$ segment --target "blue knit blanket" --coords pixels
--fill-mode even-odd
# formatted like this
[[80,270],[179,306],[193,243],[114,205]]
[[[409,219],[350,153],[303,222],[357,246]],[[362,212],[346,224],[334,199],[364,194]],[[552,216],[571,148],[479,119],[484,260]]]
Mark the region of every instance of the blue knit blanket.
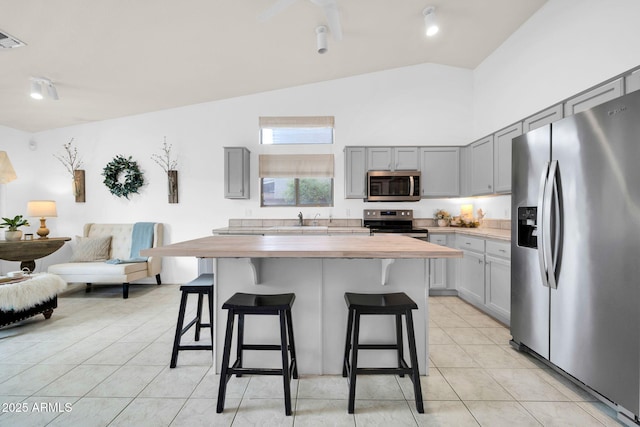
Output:
[[138,222],[134,224],[132,231],[132,242],[130,254],[130,258],[124,260],[116,258],[108,260],[105,263],[112,264],[118,264],[129,263],[146,262],[149,257],[140,257],[140,250],[151,248],[153,243],[154,231],[154,227],[155,223],[149,222]]

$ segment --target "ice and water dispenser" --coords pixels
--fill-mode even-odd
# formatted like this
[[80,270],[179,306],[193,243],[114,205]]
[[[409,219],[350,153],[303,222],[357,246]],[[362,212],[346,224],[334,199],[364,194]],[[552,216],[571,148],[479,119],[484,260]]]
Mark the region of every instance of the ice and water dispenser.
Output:
[[517,242],[518,246],[533,248],[537,248],[537,207],[518,207]]

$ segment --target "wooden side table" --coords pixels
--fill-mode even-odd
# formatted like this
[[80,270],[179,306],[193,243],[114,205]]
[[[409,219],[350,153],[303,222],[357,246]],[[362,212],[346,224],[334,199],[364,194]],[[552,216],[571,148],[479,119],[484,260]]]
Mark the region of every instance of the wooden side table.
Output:
[[30,240],[8,241],[0,240],[0,259],[10,261],[21,261],[20,269],[27,268],[32,272],[35,270],[35,260],[49,255],[53,253],[63,246],[66,241],[70,241],[71,237],[57,237],[53,238],[39,239]]

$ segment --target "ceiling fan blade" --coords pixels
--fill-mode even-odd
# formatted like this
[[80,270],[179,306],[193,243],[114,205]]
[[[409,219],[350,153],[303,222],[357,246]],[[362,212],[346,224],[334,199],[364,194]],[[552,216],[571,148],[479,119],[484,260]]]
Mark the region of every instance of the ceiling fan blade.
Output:
[[273,5],[258,15],[258,21],[264,22],[270,19],[280,13],[293,4],[298,0],[277,0]]
[[335,1],[331,1],[324,4],[323,8],[326,16],[330,32],[335,40],[338,41],[342,39],[342,31],[339,12]]

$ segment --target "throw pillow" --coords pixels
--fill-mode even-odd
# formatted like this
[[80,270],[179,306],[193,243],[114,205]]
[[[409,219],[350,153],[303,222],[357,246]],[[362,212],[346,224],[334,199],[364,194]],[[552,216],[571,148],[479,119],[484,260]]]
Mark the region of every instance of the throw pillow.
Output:
[[71,258],[71,262],[87,262],[104,261],[109,258],[110,247],[112,236],[100,237],[86,237],[76,236],[77,241]]

